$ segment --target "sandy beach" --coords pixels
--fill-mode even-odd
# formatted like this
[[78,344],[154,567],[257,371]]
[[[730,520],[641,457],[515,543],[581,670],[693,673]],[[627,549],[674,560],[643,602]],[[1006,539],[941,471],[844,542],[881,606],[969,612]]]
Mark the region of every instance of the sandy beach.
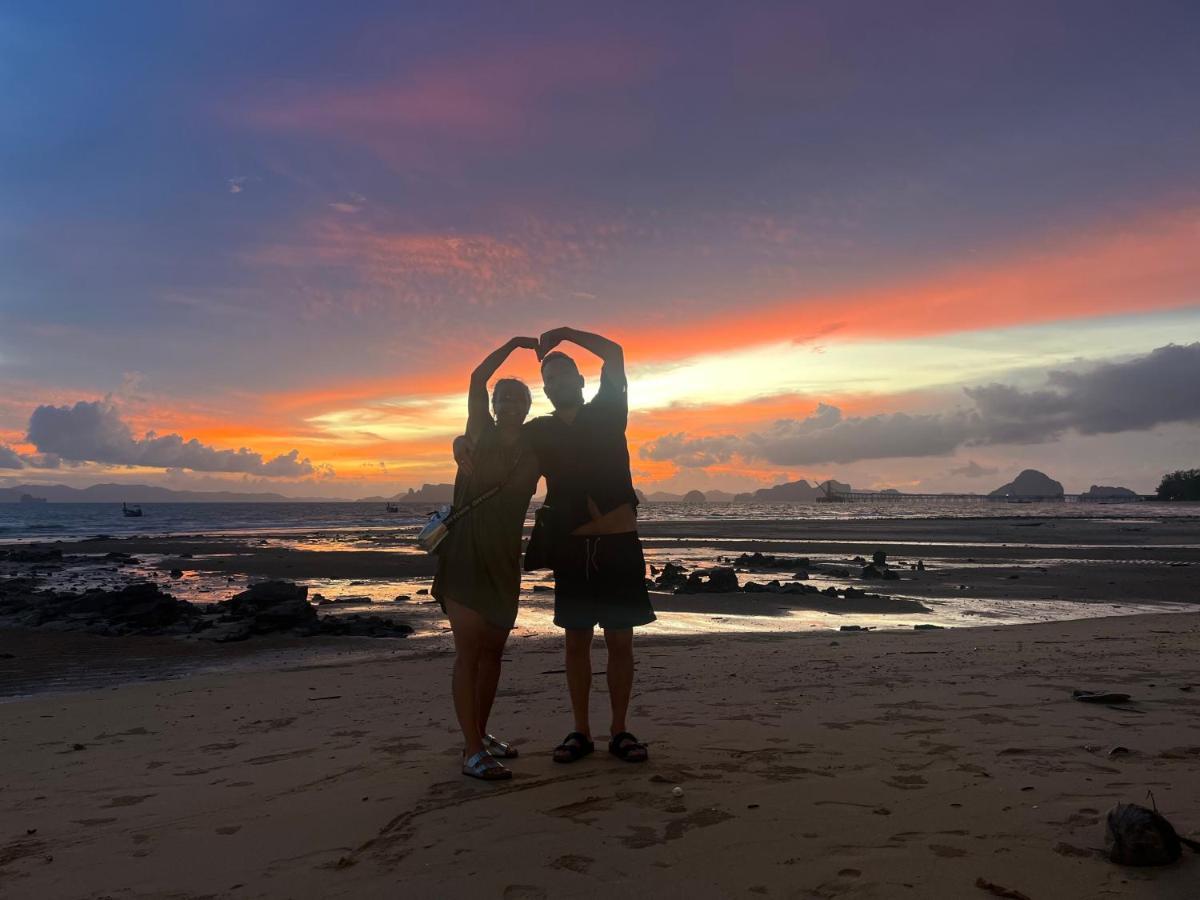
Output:
[[[13,898],[192,897],[587,897],[599,895],[980,898],[1194,897],[1200,863],[1193,853],[1166,869],[1125,869],[1102,858],[1104,813],[1117,801],[1149,803],[1148,792],[1184,835],[1200,833],[1200,617],[1194,580],[1200,554],[1196,519],[650,523],[643,529],[650,560],[705,568],[753,551],[806,559],[819,594],[654,594],[661,619],[640,634],[632,727],[652,748],[648,765],[625,765],[602,752],[570,767],[554,764],[548,753],[570,724],[548,577],[529,576],[492,728],[521,747],[512,783],[469,782],[457,772],[458,737],[448,703],[451,644],[436,605],[420,594],[430,568],[401,535],[316,547],[313,540],[191,536],[62,543],[63,563],[30,570],[58,585],[117,584],[139,576],[217,600],[266,575],[363,592],[371,612],[388,610],[417,628],[412,638],[265,637],[230,645],[180,639],[0,630],[0,895]],[[852,559],[884,549],[900,578],[882,583],[862,580]],[[1075,688],[1131,693],[1129,704],[1096,706],[1071,699]],[[607,731],[603,677],[598,677],[592,710],[598,737]],[[741,584],[797,574],[739,565]],[[854,592],[906,600],[900,609]],[[840,632],[844,623],[877,630]]]
[[[1200,832],[1200,613],[928,632],[642,639],[633,722],[651,745],[652,761],[636,767],[599,754],[571,766],[555,765],[547,752],[569,725],[556,641],[514,637],[494,727],[521,747],[512,783],[473,783],[456,775],[457,739],[446,709],[449,650],[393,640],[389,652],[26,699],[1,705],[0,887],[5,897],[546,897],[573,896],[987,897],[977,878],[1033,898],[1194,897],[1200,859],[1159,870],[1120,869],[1092,852],[1103,845],[1102,814],[1116,801],[1144,801],[1149,790],[1182,833]],[[1132,703],[1107,708],[1073,701],[1076,687],[1130,692]]]

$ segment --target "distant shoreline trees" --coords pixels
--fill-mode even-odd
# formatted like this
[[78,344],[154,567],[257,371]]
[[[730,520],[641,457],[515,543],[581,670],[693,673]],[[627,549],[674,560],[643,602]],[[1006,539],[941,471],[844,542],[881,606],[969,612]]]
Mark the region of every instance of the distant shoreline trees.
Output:
[[1172,501],[1200,501],[1200,469],[1178,470],[1165,475],[1157,489],[1157,499]]

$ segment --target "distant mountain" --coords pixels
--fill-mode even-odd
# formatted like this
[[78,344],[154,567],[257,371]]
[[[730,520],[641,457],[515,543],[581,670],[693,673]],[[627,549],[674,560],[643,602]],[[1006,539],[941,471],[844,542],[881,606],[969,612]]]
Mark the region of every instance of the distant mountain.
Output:
[[418,491],[411,488],[407,492],[399,493],[387,499],[393,502],[446,504],[453,502],[453,492],[454,488],[452,484],[424,484]]
[[19,502],[23,493],[46,499],[51,502],[140,503],[169,502],[337,502],[343,498],[317,497],[289,497],[273,492],[247,493],[224,491],[183,491],[148,485],[105,483],[80,489],[64,485],[20,485],[8,488],[0,488],[0,502]]
[[798,481],[780,484],[748,493],[739,493],[734,497],[737,502],[814,502],[821,491],[802,478]]
[[1139,499],[1140,495],[1130,489],[1123,487],[1105,486],[1093,485],[1080,497],[1094,499],[1100,498],[1111,499],[1116,499],[1120,498],[1131,499]]
[[698,490],[689,490],[683,497],[681,502],[688,504],[703,504],[707,502],[707,499],[704,493]]
[[736,494],[718,490],[711,490],[705,492],[707,502],[712,503],[730,502],[734,500]]
[[1038,498],[1062,498],[1064,491],[1062,484],[1039,471],[1030,469],[1025,469],[1013,481],[998,488],[990,493],[989,497]]
[[684,498],[682,494],[661,491],[657,491],[645,496],[649,502],[680,502]]
[[635,493],[638,499],[639,503],[643,503],[648,502],[648,497],[644,492],[639,489],[635,489]]
[[817,485],[817,489],[822,493],[830,492],[835,493],[850,493],[852,489],[851,485],[830,479]]

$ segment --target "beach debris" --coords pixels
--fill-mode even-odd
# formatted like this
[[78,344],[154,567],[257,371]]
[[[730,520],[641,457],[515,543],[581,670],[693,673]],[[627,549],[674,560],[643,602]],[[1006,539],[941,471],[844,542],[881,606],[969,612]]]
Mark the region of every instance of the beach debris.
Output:
[[682,797],[684,792],[682,787],[676,785],[672,790],[672,795],[675,797]]
[[1114,863],[1131,866],[1156,866],[1172,864],[1180,859],[1184,845],[1200,853],[1200,843],[1181,837],[1167,820],[1155,810],[1135,804],[1117,804],[1107,813],[1105,829],[1105,844],[1109,859]]
[[944,630],[944,626],[928,623],[921,623],[913,626],[915,630]]
[[981,877],[977,877],[975,884],[976,887],[993,895],[1008,900],[1032,900],[1029,896],[1019,891],[1005,887],[985,879]]
[[1127,755],[1131,753],[1130,749],[1126,747],[1118,745],[1113,747],[1108,751],[1107,755],[1109,758],[1120,755]]
[[1075,700],[1082,702],[1106,704],[1125,703],[1130,702],[1132,696],[1126,693],[1082,690],[1077,689],[1072,692],[1072,695]]
[[847,625],[843,625],[838,630],[842,632],[864,632],[873,630],[873,626]]

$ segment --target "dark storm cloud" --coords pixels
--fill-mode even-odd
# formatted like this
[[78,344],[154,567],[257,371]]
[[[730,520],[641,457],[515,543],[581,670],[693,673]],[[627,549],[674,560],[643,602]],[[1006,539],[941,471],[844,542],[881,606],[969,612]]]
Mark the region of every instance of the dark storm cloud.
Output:
[[23,461],[18,454],[6,445],[0,445],[0,469],[20,469],[24,467]]
[[[764,431],[740,436],[729,435],[691,438],[684,434],[672,434],[643,446],[642,457],[698,468],[738,456],[783,465],[853,462],[866,459],[946,455],[963,445],[1028,444],[1054,441],[1068,431],[1087,435],[1146,430],[1168,423],[1200,422],[1200,342],[1187,345],[1169,345],[1132,360],[1103,363],[1086,370],[1054,370],[1046,373],[1045,386],[1031,391],[1000,383],[964,389],[974,408],[929,414],[898,413],[846,418],[837,407],[822,404],[805,420],[780,420]],[[954,473],[974,477],[991,473],[973,463]]]
[[1105,363],[1086,371],[1049,371],[1045,390],[1023,391],[1000,383],[966,390],[988,428],[980,438],[983,443],[1033,443],[1055,439],[1069,429],[1085,434],[1102,434],[1149,429],[1170,422],[1200,422],[1200,342],[1187,345],[1170,345],[1156,349],[1148,355],[1123,362]]
[[27,439],[43,454],[50,454],[68,461],[87,461],[118,465],[189,469],[196,471],[242,473],[270,477],[292,477],[312,475],[315,470],[308,458],[300,459],[297,450],[264,461],[262,455],[245,448],[234,450],[220,450],[174,434],[160,436],[150,431],[141,439],[136,439],[114,405],[103,401],[87,402],[80,401],[73,406],[39,406],[30,417]]

